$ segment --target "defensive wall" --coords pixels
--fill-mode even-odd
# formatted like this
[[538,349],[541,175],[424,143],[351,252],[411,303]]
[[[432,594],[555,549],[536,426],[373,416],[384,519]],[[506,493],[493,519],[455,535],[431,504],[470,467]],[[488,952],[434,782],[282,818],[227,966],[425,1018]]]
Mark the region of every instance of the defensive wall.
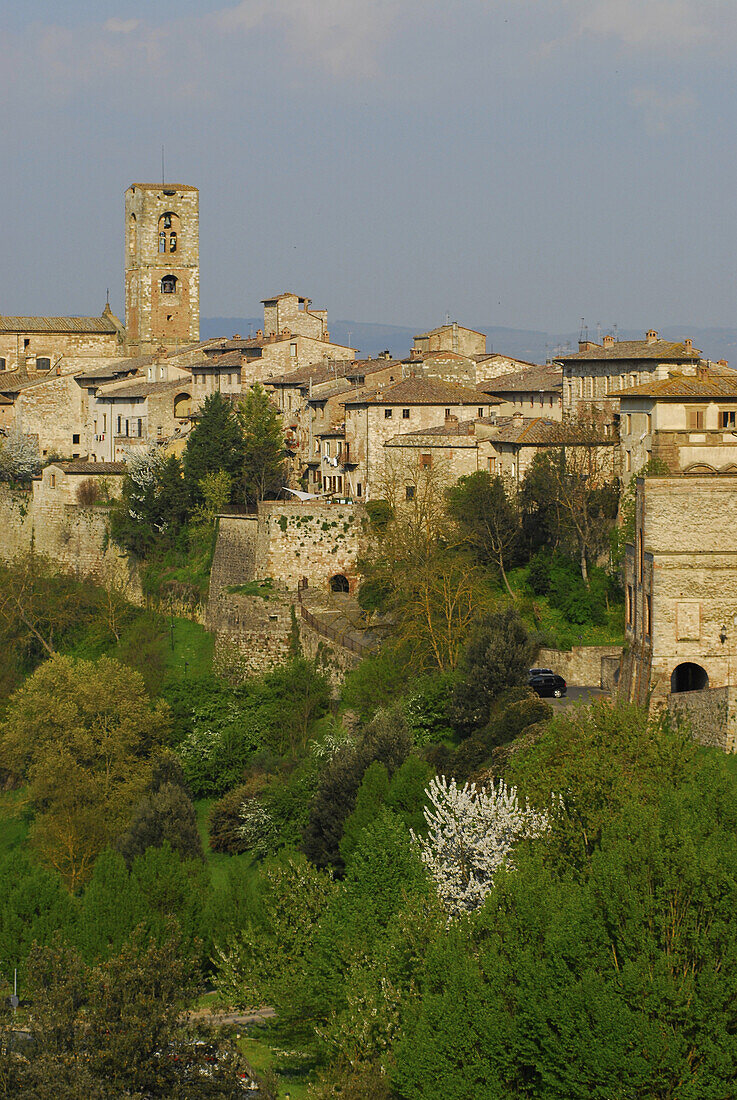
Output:
[[104,505],[85,506],[69,502],[61,492],[51,490],[39,479],[30,490],[12,489],[0,483],[0,559],[9,562],[31,551],[46,557],[62,571],[69,572],[78,577],[90,577],[103,585],[113,583],[126,589],[126,599],[140,600],[140,582],[125,556],[110,542],[108,526],[108,508]]
[[[215,636],[216,659],[223,670],[263,671],[287,657],[298,625],[304,651],[310,656],[325,654],[328,643],[311,624],[303,619],[297,591],[304,587],[330,592],[332,580],[354,591],[357,581],[357,561],[362,543],[361,507],[316,501],[292,502],[261,502],[256,515],[221,514],[218,519],[218,534],[211,572],[206,626]],[[342,654],[341,644],[332,645],[338,665],[349,667],[358,658]]]

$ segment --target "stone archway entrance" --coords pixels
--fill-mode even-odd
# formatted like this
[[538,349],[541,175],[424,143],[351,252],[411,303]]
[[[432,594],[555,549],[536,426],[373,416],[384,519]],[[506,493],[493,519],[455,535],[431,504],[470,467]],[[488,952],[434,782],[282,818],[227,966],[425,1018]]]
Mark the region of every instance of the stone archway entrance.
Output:
[[348,593],[350,589],[349,581],[344,574],[336,574],[330,578],[330,591],[336,593]]
[[702,690],[708,687],[709,682],[707,673],[700,665],[690,662],[684,662],[675,667],[671,676],[671,693],[677,693]]

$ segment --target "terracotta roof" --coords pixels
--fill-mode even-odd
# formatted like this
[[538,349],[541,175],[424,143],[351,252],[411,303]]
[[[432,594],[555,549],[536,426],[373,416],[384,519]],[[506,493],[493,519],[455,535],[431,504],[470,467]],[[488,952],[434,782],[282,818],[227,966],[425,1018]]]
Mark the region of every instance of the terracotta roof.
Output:
[[478,363],[484,362],[495,359],[504,359],[512,362],[519,363],[527,367],[538,367],[540,365],[511,356],[496,352],[489,353],[477,353],[469,356]]
[[125,400],[132,398],[146,397],[151,394],[188,389],[190,385],[190,380],[185,378],[156,381],[150,381],[140,378],[134,378],[125,381],[113,383],[102,388],[99,397],[112,399],[119,398]]
[[[363,373],[357,369],[359,365],[355,360],[342,360],[332,360],[304,366],[283,374],[266,379],[269,385],[282,386],[299,386],[307,384],[311,381],[316,384],[339,378],[345,378],[351,373]],[[398,367],[398,373],[402,369]]]
[[92,462],[85,460],[79,460],[77,461],[56,461],[49,464],[62,469],[65,473],[70,474],[102,475],[107,474],[125,474],[126,466],[124,462]]
[[157,356],[139,356],[130,358],[117,360],[104,367],[90,368],[74,373],[75,379],[81,383],[98,380],[111,380],[121,375],[134,372],[156,361]]
[[562,369],[545,366],[535,366],[531,369],[511,373],[497,377],[478,383],[476,389],[482,392],[494,394],[511,392],[544,391],[562,390]]
[[143,190],[170,191],[184,191],[195,192],[199,189],[190,185],[167,183],[135,183],[129,186],[133,188],[138,188]]
[[15,316],[14,316],[0,316],[0,333],[21,333],[25,332],[54,334],[59,333],[81,333],[90,334],[95,333],[113,335],[117,333],[120,329],[106,316],[90,317]]
[[583,444],[610,445],[618,445],[618,440],[615,436],[592,435],[591,430],[541,417],[533,418],[505,417],[496,419],[496,424],[490,424],[491,432],[489,438],[493,441],[538,446],[555,446]]
[[411,377],[379,389],[366,391],[343,404],[398,405],[406,404],[429,405],[469,405],[473,406],[499,404],[498,400],[485,394],[481,395],[473,388],[437,380],[418,377]]
[[218,369],[226,367],[235,367],[240,369],[241,365],[241,356],[237,350],[232,350],[213,355],[194,364],[190,369],[194,370],[211,369]]
[[672,372],[668,378],[645,383],[637,386],[616,391],[610,396],[621,397],[701,397],[705,398],[716,397],[737,397],[737,371],[729,369],[723,372],[710,370],[694,375],[686,375],[679,372]]
[[466,447],[476,446],[478,442],[474,427],[474,420],[464,421],[450,419],[440,426],[398,435],[389,439],[385,445],[404,446],[420,446],[424,444],[438,446],[450,443],[454,448],[459,446]]
[[478,330],[474,330],[462,325],[457,322],[449,322],[431,330],[419,334],[414,337],[415,340],[446,332],[453,329],[454,324],[457,325],[458,329],[480,335],[486,335]]
[[292,297],[297,298],[301,301],[312,301],[305,296],[299,295],[293,292],[283,292],[280,294],[260,300],[264,304],[280,300],[287,297]]
[[657,360],[676,360],[681,359],[692,360],[700,358],[700,350],[693,348],[687,350],[684,343],[659,340],[651,342],[643,341],[619,341],[608,347],[600,346],[584,351],[556,356],[556,361],[563,362],[585,360],[627,360],[634,359]]

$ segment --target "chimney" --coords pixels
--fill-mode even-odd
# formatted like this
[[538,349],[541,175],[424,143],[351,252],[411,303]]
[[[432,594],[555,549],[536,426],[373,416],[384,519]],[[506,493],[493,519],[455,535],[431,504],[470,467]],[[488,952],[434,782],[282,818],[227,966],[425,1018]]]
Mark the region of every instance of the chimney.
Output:
[[610,334],[606,334],[603,338],[603,346],[606,348],[613,347],[615,343],[614,336]]
[[684,338],[684,344],[685,352],[688,356],[693,353],[693,349],[692,340],[689,338]]
[[256,338],[258,339],[262,339],[264,334],[262,329],[258,329],[256,333]]
[[241,335],[237,333],[233,335],[231,339],[234,340],[241,340]]
[[652,344],[657,341],[658,337],[658,331],[650,329],[646,333],[646,341],[648,345]]
[[723,367],[728,367],[728,361],[725,359],[720,359],[717,364],[718,366]]
[[578,344],[579,352],[589,351],[594,349],[598,346],[595,342],[587,340],[579,340]]
[[512,416],[512,425],[515,430],[521,429],[523,425],[523,414],[520,412],[515,412]]

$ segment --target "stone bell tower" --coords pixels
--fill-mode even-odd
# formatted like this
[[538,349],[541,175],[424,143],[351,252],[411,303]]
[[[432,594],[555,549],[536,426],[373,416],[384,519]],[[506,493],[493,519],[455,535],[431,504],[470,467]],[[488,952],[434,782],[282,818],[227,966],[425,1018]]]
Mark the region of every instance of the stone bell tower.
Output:
[[173,350],[199,340],[199,261],[198,188],[177,184],[133,184],[125,192],[125,315],[127,355],[148,355],[161,346]]

